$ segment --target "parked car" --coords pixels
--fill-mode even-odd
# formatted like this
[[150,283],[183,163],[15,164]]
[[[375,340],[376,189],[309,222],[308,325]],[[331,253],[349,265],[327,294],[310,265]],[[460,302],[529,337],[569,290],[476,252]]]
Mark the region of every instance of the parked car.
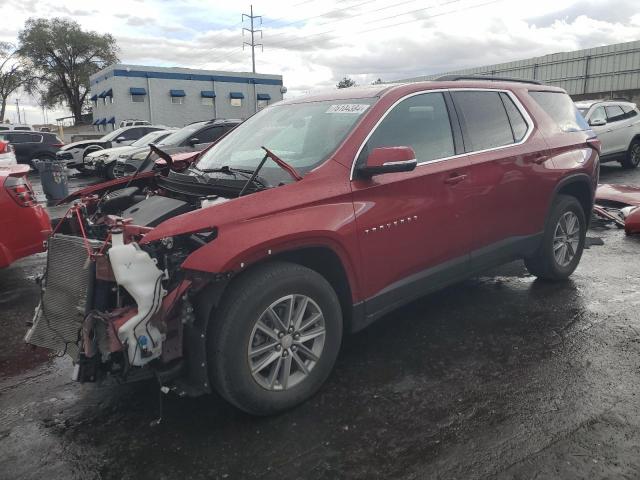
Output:
[[33,127],[29,125],[25,124],[9,124],[3,123],[1,124],[0,125],[0,132],[3,131],[33,131]]
[[160,126],[131,126],[117,129],[108,133],[101,138],[84,140],[67,144],[58,151],[57,155],[57,159],[66,163],[67,167],[76,169],[80,171],[84,171],[84,159],[89,153],[118,146],[127,146],[151,132],[166,129],[166,127]]
[[144,136],[130,145],[109,148],[92,152],[85,156],[83,164],[83,170],[110,179],[114,179],[114,167],[119,156],[131,152],[137,152],[141,148],[147,148],[150,143],[158,143],[176,130],[159,130],[153,131]]
[[[498,81],[490,78],[467,80],[452,78],[448,80],[336,90],[325,94],[287,100],[262,109],[200,155],[197,164],[181,172],[162,169],[112,181],[72,197],[81,199],[51,241],[41,309],[26,337],[29,343],[67,352],[75,361],[78,381],[92,381],[107,373],[127,378],[151,369],[163,386],[183,395],[215,391],[240,409],[253,414],[269,414],[291,408],[312,396],[329,376],[337,357],[344,333],[360,330],[386,313],[425,294],[505,262],[523,258],[530,273],[544,280],[561,281],[572,275],[581,258],[598,175],[599,142],[563,89],[534,83]],[[87,243],[95,266],[87,269]],[[172,159],[156,151],[169,165]],[[52,329],[67,332],[62,339]]]
[[143,120],[129,119],[125,119],[127,120],[122,120],[119,125],[119,128],[127,127],[132,126],[136,126],[151,125],[149,121]]
[[28,164],[32,166],[34,160],[56,159],[56,154],[65,143],[53,133],[39,132],[23,132],[14,130],[9,132],[0,132],[0,140],[9,141],[13,147],[18,163]]
[[576,102],[576,106],[598,136],[602,144],[601,162],[619,161],[624,168],[637,168],[640,163],[640,112],[635,104],[627,101],[614,101],[596,100]]
[[9,142],[7,141],[0,140],[0,167],[4,167],[17,164],[15,154],[13,148]]
[[[240,124],[243,120],[235,119],[216,119],[216,120],[196,122],[186,126],[170,135],[160,142],[158,145],[165,152],[170,155],[189,152],[200,151],[204,149],[231,130]],[[114,169],[114,177],[128,176],[135,172],[144,160],[149,151],[148,147],[141,147],[136,151],[130,151],[120,154]],[[148,168],[151,169],[151,163]]]
[[0,224],[0,268],[6,267],[17,260],[32,254],[44,251],[46,241],[51,231],[50,221],[45,209],[38,204],[31,186],[27,178],[29,167],[25,165],[0,166]]

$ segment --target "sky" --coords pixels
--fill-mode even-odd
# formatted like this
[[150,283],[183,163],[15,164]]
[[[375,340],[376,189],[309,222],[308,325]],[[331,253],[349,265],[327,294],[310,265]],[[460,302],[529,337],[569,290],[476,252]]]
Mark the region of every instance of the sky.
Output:
[[[281,74],[291,97],[334,86],[343,76],[349,76],[359,84],[367,84],[379,78],[388,81],[566,51],[640,39],[640,0],[288,0],[282,1],[252,0],[254,15],[261,15],[263,19],[256,19],[256,41],[264,45],[256,49],[256,72]],[[205,0],[0,0],[0,16],[3,20],[0,40],[14,42],[28,17],[63,17],[75,20],[85,29],[114,35],[120,48],[119,56],[122,63],[156,66],[175,66],[234,71],[251,71],[251,49],[242,46],[251,36],[241,29],[251,27],[242,14],[250,12],[250,2]],[[23,93],[19,95],[29,123],[41,123],[43,115],[35,100]],[[46,112],[49,120],[69,114],[63,109]],[[14,95],[6,113],[12,121],[16,120]]]

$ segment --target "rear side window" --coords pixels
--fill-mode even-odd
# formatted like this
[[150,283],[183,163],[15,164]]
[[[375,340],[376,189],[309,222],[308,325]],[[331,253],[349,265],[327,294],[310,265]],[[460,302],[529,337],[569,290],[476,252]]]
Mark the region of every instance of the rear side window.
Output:
[[608,122],[614,122],[619,121],[624,119],[624,113],[621,107],[617,105],[613,105],[615,106],[606,106],[605,108],[608,120]]
[[[556,123],[561,130],[565,132],[573,132],[577,131],[588,130],[589,126],[577,109],[575,105],[567,94],[561,92],[541,91],[529,91],[530,95],[536,102]],[[594,119],[592,114],[591,119]]]
[[364,161],[369,152],[378,147],[405,146],[412,147],[416,154],[416,159],[420,163],[455,155],[453,136],[447,108],[442,93],[426,93],[407,98],[394,107],[379,125],[367,142],[358,161]]
[[501,91],[500,95],[507,113],[512,130],[515,143],[516,142],[520,142],[525,136],[528,130],[528,126],[522,114],[515,105],[512,99],[505,93]]
[[38,134],[32,134],[30,135],[29,136],[29,142],[41,143],[42,141],[42,136]]
[[452,93],[456,106],[456,110],[460,117],[463,125],[465,148],[467,152],[484,150],[507,145],[514,143],[514,136],[506,109],[500,96],[500,92],[486,91],[456,91]]
[[632,107],[628,105],[622,105],[622,108],[625,114],[625,119],[631,118],[636,116],[638,114],[636,110]]

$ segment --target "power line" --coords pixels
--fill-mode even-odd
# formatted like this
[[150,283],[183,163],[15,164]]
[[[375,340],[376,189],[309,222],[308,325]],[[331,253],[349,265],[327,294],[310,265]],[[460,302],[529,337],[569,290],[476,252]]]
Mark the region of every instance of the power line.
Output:
[[[335,39],[362,33],[366,33],[374,31],[397,26],[438,17],[460,12],[463,8],[459,8],[451,11],[436,14],[417,19],[413,19],[387,25],[361,30],[350,31],[347,33],[333,37]],[[331,29],[323,32],[313,33],[305,36],[305,42],[300,42],[290,39],[272,43],[267,43],[267,47],[287,45],[294,43],[298,46],[309,44],[308,38],[324,35],[338,31],[343,31],[340,29]],[[452,0],[438,5],[433,5],[415,10],[385,17],[365,23],[373,23],[391,19],[417,12],[427,10],[438,7],[441,7],[455,3],[458,3],[462,0]],[[481,7],[502,1],[504,0],[491,0],[491,1],[466,7],[468,9]]]

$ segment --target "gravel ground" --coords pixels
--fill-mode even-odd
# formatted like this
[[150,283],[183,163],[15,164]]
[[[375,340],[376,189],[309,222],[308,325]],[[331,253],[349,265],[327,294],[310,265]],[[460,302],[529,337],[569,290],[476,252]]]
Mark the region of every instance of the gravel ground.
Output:
[[[433,294],[389,315],[361,333],[347,338],[335,371],[319,394],[299,408],[276,417],[254,418],[238,412],[214,395],[194,399],[165,396],[163,422],[155,428],[149,424],[157,416],[159,396],[155,382],[132,384],[77,384],[70,380],[72,367],[68,358],[53,358],[20,342],[39,296],[33,280],[42,270],[45,255],[32,256],[0,272],[0,308],[4,334],[0,338],[0,478],[154,479],[273,478],[281,479],[392,478],[531,479],[640,478],[640,240],[615,229],[590,230],[589,236],[603,239],[605,245],[589,247],[571,281],[556,285],[538,282],[517,262]],[[615,166],[603,166],[602,181],[640,185],[640,171],[626,172]],[[74,186],[92,179],[73,179]]]

